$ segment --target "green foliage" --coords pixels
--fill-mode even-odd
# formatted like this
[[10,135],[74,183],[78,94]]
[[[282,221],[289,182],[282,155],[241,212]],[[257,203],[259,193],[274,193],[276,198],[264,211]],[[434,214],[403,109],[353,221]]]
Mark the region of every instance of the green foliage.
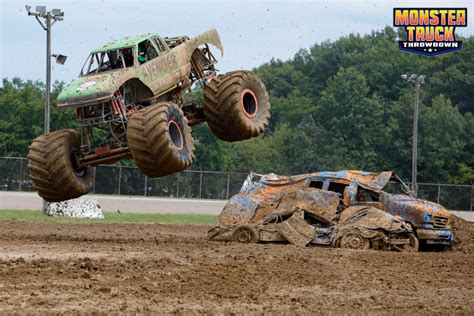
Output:
[[[3,156],[26,156],[31,140],[43,133],[44,113],[44,87],[42,83],[29,81],[24,82],[18,78],[15,78],[10,81],[3,79],[3,87],[0,88],[0,154]],[[51,94],[51,130],[54,130],[68,127],[75,128],[74,112],[70,110],[60,110],[56,105],[56,100],[57,96],[65,84],[56,82],[53,87]]]
[[[474,37],[463,38],[463,50],[431,58],[400,51],[396,42],[404,33],[388,27],[364,36],[352,34],[332,42],[326,41],[301,50],[291,59],[285,62],[273,59],[255,70],[265,83],[272,103],[271,125],[261,137],[231,144],[217,139],[205,124],[193,127],[193,135],[197,141],[194,169],[225,171],[294,174],[314,171],[356,168],[373,171],[394,170],[404,178],[411,178],[413,106],[414,93],[412,87],[400,78],[401,74],[427,74],[426,83],[422,86],[420,96],[418,168],[420,181],[448,181],[458,183],[468,183],[474,181],[474,43]],[[43,111],[43,86],[40,82],[22,81],[16,78],[11,81],[4,79],[0,92],[0,155],[25,156],[30,140],[42,133]],[[73,111],[59,111],[55,105],[55,96],[63,85],[57,83],[54,88],[52,103],[52,129],[75,126]],[[187,99],[198,104],[202,102],[203,91],[198,87]]]

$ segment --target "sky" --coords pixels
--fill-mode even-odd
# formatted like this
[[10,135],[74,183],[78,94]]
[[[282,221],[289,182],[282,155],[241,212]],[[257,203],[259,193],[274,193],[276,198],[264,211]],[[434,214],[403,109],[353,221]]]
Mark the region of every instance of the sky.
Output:
[[212,28],[218,29],[224,49],[224,56],[220,57],[215,50],[218,61],[217,69],[223,72],[238,69],[251,69],[267,62],[272,58],[286,60],[291,58],[301,49],[326,40],[334,40],[352,33],[366,34],[392,24],[392,12],[394,7],[468,7],[468,27],[456,29],[457,33],[464,35],[474,35],[472,23],[473,1],[421,0],[335,1],[190,1],[148,1],[92,0],[59,1],[37,0],[0,0],[0,17],[1,25],[0,78],[17,78],[45,81],[46,60],[46,33],[32,16],[27,15],[25,4],[31,5],[33,11],[36,5],[46,5],[47,9],[60,8],[65,12],[64,19],[53,26],[52,35],[52,53],[59,53],[68,56],[65,66],[53,63],[52,80],[69,82],[77,76],[89,52],[113,39],[146,33],[157,33],[163,36],[187,35],[192,37]]

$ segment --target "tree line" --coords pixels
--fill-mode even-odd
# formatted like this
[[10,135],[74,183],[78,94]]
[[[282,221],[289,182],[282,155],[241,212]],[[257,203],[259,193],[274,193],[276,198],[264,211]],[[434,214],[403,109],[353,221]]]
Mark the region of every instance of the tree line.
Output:
[[[334,41],[326,41],[301,50],[290,60],[284,61],[273,59],[253,70],[263,79],[269,93],[272,106],[271,124],[263,136],[242,142],[230,143],[218,140],[205,124],[193,127],[193,135],[197,142],[194,169],[241,172],[255,171],[261,173],[296,174],[323,170],[360,169],[370,171],[393,170],[405,178],[410,178],[411,168],[413,108],[414,92],[412,87],[400,78],[401,74],[423,74],[427,76],[425,84],[421,87],[420,100],[418,151],[418,169],[419,181],[434,181],[458,183],[471,183],[474,179],[474,37],[463,38],[463,50],[434,57],[428,57],[399,51],[396,40],[403,34],[390,27],[365,35],[352,34]],[[10,80],[5,78],[0,93],[0,156],[26,156],[31,140],[43,132],[44,86],[41,82],[26,81],[16,78]],[[64,86],[63,82],[55,82],[52,93],[51,129],[77,127],[74,111],[57,109],[55,98]],[[202,103],[202,90],[193,91],[193,99]]]

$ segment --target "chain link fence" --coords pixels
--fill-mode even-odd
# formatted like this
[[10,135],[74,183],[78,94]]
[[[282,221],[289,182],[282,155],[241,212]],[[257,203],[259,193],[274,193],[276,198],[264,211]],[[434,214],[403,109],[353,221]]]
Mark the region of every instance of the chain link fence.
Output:
[[[159,178],[147,178],[136,166],[108,165],[98,165],[96,169],[96,175],[93,193],[98,194],[132,195],[137,196],[172,197],[211,199],[226,199],[239,192],[247,173],[239,173],[193,170],[189,170]],[[474,184],[468,185],[437,183],[418,183],[418,197],[441,204],[452,210],[473,210],[474,196]],[[9,191],[34,191],[29,175],[26,158],[8,157],[0,157],[0,190]],[[395,188],[390,182],[385,189],[392,193]]]
[[[237,173],[195,170],[189,170],[159,178],[147,178],[136,166],[125,166],[119,164],[115,165],[100,165],[95,168],[96,176],[92,193],[99,194],[131,195],[140,196],[173,197],[211,199],[226,199],[239,192],[241,186],[248,174],[242,173]],[[0,190],[9,191],[35,191],[29,178],[29,172],[26,158],[8,157],[0,157]]]

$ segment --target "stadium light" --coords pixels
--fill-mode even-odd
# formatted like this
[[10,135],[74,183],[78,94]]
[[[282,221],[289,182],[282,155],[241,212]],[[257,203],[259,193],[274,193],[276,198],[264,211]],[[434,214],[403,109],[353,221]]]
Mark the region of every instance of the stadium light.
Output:
[[[54,9],[51,11],[47,11],[45,6],[36,6],[35,11],[37,12],[31,12],[31,5],[25,5],[25,8],[29,16],[34,16],[42,28],[46,31],[47,35],[46,54],[46,83],[45,102],[44,125],[44,132],[45,134],[49,133],[50,129],[50,102],[51,80],[51,57],[56,57],[56,62],[63,65],[67,57],[59,54],[51,56],[51,31],[52,27],[56,21],[62,21],[64,14],[60,9]],[[42,22],[40,18],[45,19]]]

